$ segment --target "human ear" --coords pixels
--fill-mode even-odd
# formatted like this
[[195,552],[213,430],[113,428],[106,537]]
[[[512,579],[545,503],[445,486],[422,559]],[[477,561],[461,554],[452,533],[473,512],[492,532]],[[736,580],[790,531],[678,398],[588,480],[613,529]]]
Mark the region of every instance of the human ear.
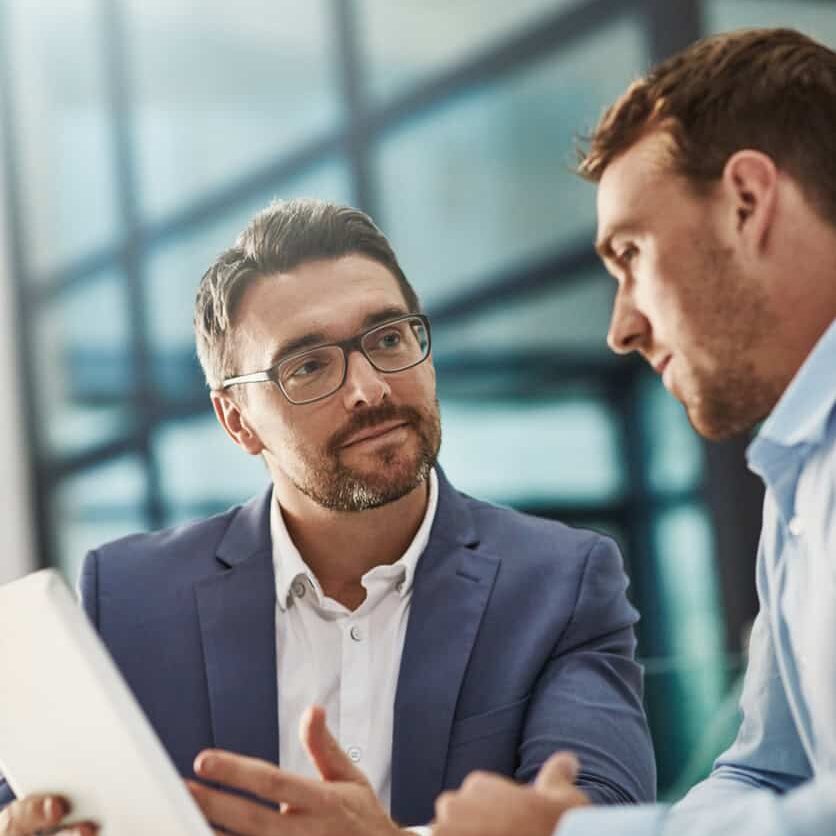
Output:
[[213,391],[210,396],[216,417],[225,431],[233,441],[237,445],[250,455],[258,455],[263,451],[264,446],[244,415],[240,405],[228,395],[219,391]]
[[761,152],[749,149],[744,149],[733,154],[725,164],[722,176],[722,186],[733,221],[735,231],[744,248],[754,255],[759,254],[767,244],[775,213],[778,190],[778,171],[772,159]]

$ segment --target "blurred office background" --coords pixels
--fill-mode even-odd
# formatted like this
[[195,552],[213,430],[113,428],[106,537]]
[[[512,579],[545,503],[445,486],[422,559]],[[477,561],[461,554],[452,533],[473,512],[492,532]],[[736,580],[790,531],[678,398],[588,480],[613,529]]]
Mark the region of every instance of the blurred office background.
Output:
[[753,572],[761,496],[742,459],[747,439],[709,446],[693,435],[681,410],[640,362],[611,356],[604,341],[614,286],[594,256],[594,188],[571,175],[574,135],[593,126],[603,107],[650,64],[707,33],[753,25],[792,25],[836,47],[836,4],[822,0],[241,0],[0,0],[0,186],[2,192],[0,320],[5,420],[0,450],[6,470],[0,581],[40,565],[57,565],[73,580],[87,548],[129,532],[167,526],[238,503],[267,484],[263,466],[239,453],[216,426],[193,350],[190,313],[196,284],[211,259],[271,197],[318,196],[358,205],[371,213],[391,239],[433,322],[444,431],[442,463],[458,487],[484,498],[611,533],[623,547],[641,620],[640,652],[647,665],[647,702],[659,758],[661,793],[670,797],[702,774],[735,725],[735,695],[745,631],[756,609]]

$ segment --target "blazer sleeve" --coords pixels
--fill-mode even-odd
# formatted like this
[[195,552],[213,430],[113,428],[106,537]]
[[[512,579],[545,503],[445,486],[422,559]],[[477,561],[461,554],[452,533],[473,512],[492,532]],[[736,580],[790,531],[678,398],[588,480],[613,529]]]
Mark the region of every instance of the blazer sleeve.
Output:
[[627,580],[618,548],[612,540],[598,536],[589,549],[582,570],[573,613],[537,683],[525,723],[517,779],[532,782],[542,764],[556,748],[571,749],[578,755],[581,767],[577,783],[596,804],[651,802],[655,797],[656,781],[654,751],[643,707],[643,671],[635,659],[637,613],[626,598]]

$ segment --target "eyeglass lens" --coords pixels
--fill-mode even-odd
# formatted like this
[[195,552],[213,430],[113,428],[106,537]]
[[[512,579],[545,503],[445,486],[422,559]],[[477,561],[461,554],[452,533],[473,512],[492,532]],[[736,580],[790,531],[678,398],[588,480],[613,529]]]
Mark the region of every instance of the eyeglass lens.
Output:
[[[332,393],[341,385],[345,370],[345,354],[339,346],[324,346],[288,359],[277,371],[280,385],[290,400],[300,402],[318,399]],[[417,318],[409,318],[377,327],[364,334],[360,344],[364,355],[375,368],[383,372],[394,372],[403,370],[419,363],[427,356],[429,340],[423,322]]]

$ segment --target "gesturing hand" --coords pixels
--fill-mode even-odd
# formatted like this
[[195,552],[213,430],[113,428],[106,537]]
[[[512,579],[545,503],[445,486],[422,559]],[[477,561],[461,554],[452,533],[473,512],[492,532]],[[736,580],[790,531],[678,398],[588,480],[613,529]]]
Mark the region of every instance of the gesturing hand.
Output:
[[388,836],[402,833],[382,808],[364,774],[354,766],[326,728],[324,709],[314,706],[303,717],[299,728],[302,740],[322,780],[306,778],[286,771],[268,762],[217,750],[207,750],[199,754],[195,763],[196,774],[203,779],[249,793],[278,807],[274,809],[250,799],[189,782],[189,788],[205,816],[214,826],[225,828],[243,836]]
[[520,785],[501,776],[479,772],[472,773],[464,782],[459,791],[443,793],[436,801],[436,820],[432,832],[433,836],[543,836],[551,836],[561,816],[569,809],[589,804],[587,796],[573,785],[579,767],[575,756],[566,752],[555,753],[543,766],[533,786]]

